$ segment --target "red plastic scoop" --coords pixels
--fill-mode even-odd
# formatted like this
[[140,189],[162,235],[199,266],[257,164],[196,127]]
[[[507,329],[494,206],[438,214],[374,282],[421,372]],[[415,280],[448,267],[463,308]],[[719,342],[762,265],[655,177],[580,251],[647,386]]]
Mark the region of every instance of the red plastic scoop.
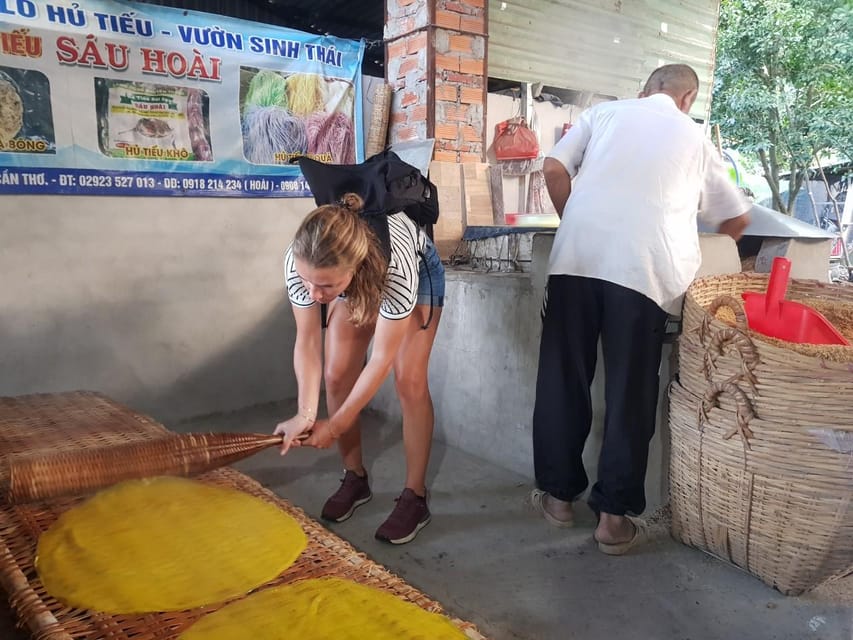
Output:
[[784,299],[787,290],[791,266],[790,260],[782,257],[775,257],[773,263],[766,294],[748,292],[742,293],[748,325],[752,329],[768,336],[795,343],[850,345],[847,341],[823,315],[806,305]]

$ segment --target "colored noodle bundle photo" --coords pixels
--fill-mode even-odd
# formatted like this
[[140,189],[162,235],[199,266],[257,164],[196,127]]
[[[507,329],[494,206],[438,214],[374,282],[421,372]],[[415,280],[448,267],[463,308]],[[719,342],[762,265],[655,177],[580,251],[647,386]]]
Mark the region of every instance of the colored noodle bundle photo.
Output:
[[305,155],[324,162],[339,164],[355,162],[355,135],[353,122],[354,88],[348,81],[326,79],[316,74],[298,73],[287,75],[272,70],[241,67],[240,102],[244,157],[253,164],[286,164],[296,157]]

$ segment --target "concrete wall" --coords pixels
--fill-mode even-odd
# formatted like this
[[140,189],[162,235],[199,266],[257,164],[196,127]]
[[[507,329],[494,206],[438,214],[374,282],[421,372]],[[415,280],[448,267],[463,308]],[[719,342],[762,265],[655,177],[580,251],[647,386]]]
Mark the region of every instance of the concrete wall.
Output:
[[[527,274],[485,273],[447,269],[446,303],[431,359],[430,384],[436,411],[436,438],[485,459],[522,473],[530,473],[532,461],[530,431],[538,351],[540,291],[535,290]],[[399,404],[393,386],[393,374],[370,405],[396,419],[400,418]]]
[[95,389],[164,421],[296,396],[291,354],[295,329],[283,286],[282,255],[303,216],[311,209],[312,200],[291,199],[28,197],[3,197],[0,225],[0,395],[82,389]]
[[[292,352],[295,328],[283,287],[282,254],[312,201],[280,199],[171,198],[5,197],[0,218],[0,395],[95,389],[161,420],[167,421],[295,397]],[[430,380],[436,408],[436,438],[532,478],[531,428],[540,332],[539,315],[552,234],[538,234],[533,238],[531,273],[485,273],[448,269],[447,301],[431,362]],[[661,403],[658,433],[652,445],[646,488],[651,508],[666,497],[667,441],[665,403]],[[703,273],[723,273],[740,268],[736,252],[727,238],[709,235]],[[596,415],[585,458],[593,478],[603,426],[603,372],[598,370],[592,391]],[[399,420],[399,405],[390,379],[371,405]],[[671,348],[666,348],[661,374],[663,395],[669,377]]]

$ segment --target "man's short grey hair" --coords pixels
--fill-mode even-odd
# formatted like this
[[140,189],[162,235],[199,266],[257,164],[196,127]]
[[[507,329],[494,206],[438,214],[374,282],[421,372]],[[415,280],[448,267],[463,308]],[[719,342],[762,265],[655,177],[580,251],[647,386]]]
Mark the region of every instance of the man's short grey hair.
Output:
[[672,95],[682,95],[692,90],[698,90],[699,83],[697,74],[690,66],[683,64],[670,64],[659,67],[649,77],[643,89],[643,94],[648,96],[657,93],[666,93]]

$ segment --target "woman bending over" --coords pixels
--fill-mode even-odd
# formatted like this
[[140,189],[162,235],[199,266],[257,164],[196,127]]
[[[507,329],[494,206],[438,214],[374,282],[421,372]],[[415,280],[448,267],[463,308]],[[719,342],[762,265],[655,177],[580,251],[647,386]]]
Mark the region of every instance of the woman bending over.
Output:
[[[282,453],[299,444],[298,435],[311,430],[305,445],[326,448],[337,441],[345,472],[339,488],[325,503],[320,517],[328,521],[343,522],[372,497],[363,457],[359,415],[393,369],[403,417],[403,435],[406,464],[406,483],[391,514],[376,531],[376,538],[396,544],[409,543],[430,520],[425,483],[435,415],[428,386],[428,365],[444,299],[444,269],[431,241],[404,212],[387,216],[390,235],[390,256],[386,256],[377,237],[360,215],[364,201],[356,194],[346,194],[340,204],[319,206],[305,218],[285,256],[286,284],[297,326],[294,365],[298,386],[298,414],[276,426],[275,433],[284,436]],[[322,376],[325,386],[328,420],[316,419]],[[321,305],[327,305],[327,329],[322,331]],[[371,338],[374,342],[369,359],[364,363]]]

